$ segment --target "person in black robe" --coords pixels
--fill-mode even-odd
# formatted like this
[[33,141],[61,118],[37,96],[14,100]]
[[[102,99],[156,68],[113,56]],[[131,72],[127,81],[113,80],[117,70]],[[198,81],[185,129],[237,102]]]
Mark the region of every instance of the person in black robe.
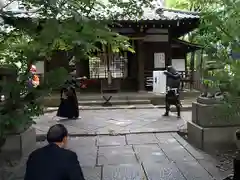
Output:
[[75,76],[72,76],[71,79],[66,82],[66,84],[68,84],[69,91],[68,89],[69,95],[69,99],[72,103],[73,109],[74,118],[79,118],[79,112],[78,101],[75,89],[80,87],[78,86],[77,81]]
[[167,77],[167,93],[165,99],[165,107],[166,111],[164,115],[162,116],[169,116],[170,107],[171,105],[175,105],[177,109],[177,115],[179,119],[180,117],[180,109],[181,105],[180,98],[180,94],[179,89],[181,81],[181,77],[179,73],[171,66],[168,66],[166,71],[164,73]]
[[78,118],[79,116],[78,100],[77,97],[76,93],[75,88],[74,86],[70,86],[68,89],[68,99],[71,105],[72,109],[71,110],[73,111],[69,111],[73,114],[73,118]]
[[61,90],[61,101],[58,109],[57,116],[60,117],[71,119],[75,119],[79,118],[79,113],[78,102],[76,93],[75,88],[70,82],[66,82],[64,87]]

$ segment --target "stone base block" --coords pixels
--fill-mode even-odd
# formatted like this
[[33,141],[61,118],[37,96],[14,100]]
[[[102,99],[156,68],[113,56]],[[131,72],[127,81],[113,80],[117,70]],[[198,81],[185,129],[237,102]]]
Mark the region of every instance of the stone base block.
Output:
[[219,109],[219,104],[204,104],[197,102],[193,102],[192,105],[192,122],[193,122],[202,127],[216,127],[235,126],[240,126],[240,124],[239,117],[235,117],[233,116],[226,119],[223,113],[222,116],[219,111],[221,111],[221,109]]
[[193,102],[192,105],[192,122],[193,122],[203,127],[216,126],[221,124],[220,120],[217,120],[215,116],[214,116],[216,105],[212,105],[202,104],[197,102]]
[[192,122],[197,123],[198,117],[197,118],[198,113],[197,115],[197,110],[198,106],[197,108],[197,103],[193,102],[192,105]]
[[197,147],[204,150],[209,150],[213,149],[217,147],[226,148],[228,148],[232,146],[235,146],[235,134],[236,130],[240,128],[240,126],[230,127],[214,127],[204,128],[192,122],[188,122],[187,124],[188,136],[189,142],[196,146]]
[[22,133],[8,136],[3,146],[1,147],[0,158],[11,160],[13,160],[21,158],[21,157],[29,154],[36,146],[36,133],[35,129],[31,127]]

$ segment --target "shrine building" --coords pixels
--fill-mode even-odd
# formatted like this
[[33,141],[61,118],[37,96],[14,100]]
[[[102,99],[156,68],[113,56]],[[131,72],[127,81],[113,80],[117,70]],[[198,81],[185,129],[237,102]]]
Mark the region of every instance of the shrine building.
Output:
[[128,37],[129,37],[131,44],[135,51],[135,53],[130,52],[108,53],[106,58],[100,54],[101,55],[89,59],[80,60],[70,68],[72,63],[68,61],[58,60],[63,58],[66,54],[60,52],[50,61],[45,62],[45,72],[58,67],[64,67],[71,71],[75,70],[77,77],[81,77],[85,76],[94,80],[94,83],[89,86],[86,91],[96,92],[100,92],[101,88],[101,82],[103,79],[107,79],[109,69],[114,80],[119,83],[120,92],[134,92],[151,90],[152,86],[152,78],[154,70],[162,70],[166,68],[166,66],[171,65],[181,72],[184,83],[193,83],[194,57],[191,59],[190,68],[187,68],[187,54],[202,48],[197,45],[181,40],[180,38],[197,28],[200,22],[200,18],[197,13],[159,8],[160,9],[144,11],[143,16],[139,20],[125,19],[118,19],[116,25],[111,26],[112,30]]

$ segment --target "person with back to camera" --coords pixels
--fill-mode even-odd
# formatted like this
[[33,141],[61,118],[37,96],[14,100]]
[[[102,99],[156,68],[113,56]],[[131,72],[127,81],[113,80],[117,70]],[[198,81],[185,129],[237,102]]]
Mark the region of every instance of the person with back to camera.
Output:
[[72,81],[66,81],[64,85],[61,90],[61,98],[60,104],[58,108],[57,114],[55,114],[59,117],[61,117],[71,119],[77,119],[82,117],[79,117],[79,112],[78,101],[75,89],[76,87],[76,82]]
[[171,105],[175,105],[177,109],[177,115],[179,119],[180,117],[180,107],[181,107],[179,87],[180,87],[181,77],[179,73],[171,66],[168,66],[166,71],[164,71],[164,73],[167,77],[167,91],[165,99],[165,107],[166,111],[164,115],[162,116],[169,116],[170,106]]
[[47,140],[49,144],[42,148],[36,150],[31,153],[28,159],[27,163],[25,176],[24,180],[85,180],[83,175],[82,170],[79,164],[76,153],[66,149],[64,149],[67,143],[68,136],[68,132],[66,128],[61,124],[58,124],[51,126],[47,134]]

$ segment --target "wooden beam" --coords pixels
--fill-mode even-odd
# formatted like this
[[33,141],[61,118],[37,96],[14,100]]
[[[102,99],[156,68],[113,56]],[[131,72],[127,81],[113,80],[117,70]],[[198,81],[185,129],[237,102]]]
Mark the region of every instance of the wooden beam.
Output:
[[129,39],[136,40],[142,40],[146,37],[129,37]]

